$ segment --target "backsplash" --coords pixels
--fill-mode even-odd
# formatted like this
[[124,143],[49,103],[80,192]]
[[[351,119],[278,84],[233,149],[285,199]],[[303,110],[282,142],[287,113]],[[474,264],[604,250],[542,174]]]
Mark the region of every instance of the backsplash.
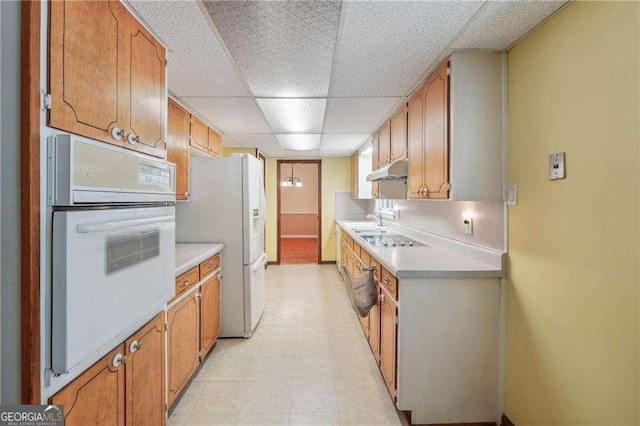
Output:
[[[400,224],[408,227],[464,242],[506,252],[505,233],[505,204],[501,202],[463,202],[408,200],[397,200],[396,205],[399,211],[399,216],[395,221]],[[465,234],[462,216],[462,211],[470,211],[473,215],[473,235]],[[374,201],[370,199],[367,203],[367,210],[372,213],[374,209]]]

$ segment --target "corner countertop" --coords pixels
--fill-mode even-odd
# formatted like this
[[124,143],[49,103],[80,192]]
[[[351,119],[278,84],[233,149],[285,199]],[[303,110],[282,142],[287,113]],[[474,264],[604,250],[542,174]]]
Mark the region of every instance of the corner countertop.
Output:
[[338,225],[376,260],[397,278],[482,278],[501,277],[505,276],[504,259],[505,253],[480,247],[472,247],[468,244],[452,240],[444,241],[442,237],[432,235],[409,233],[392,225],[388,225],[388,230],[397,232],[411,237],[428,245],[426,246],[402,247],[375,247],[368,244],[352,229],[365,224],[371,226],[374,222],[364,222],[360,220],[334,220]]
[[177,276],[185,272],[212,256],[222,251],[225,245],[217,243],[195,244],[186,244],[180,243],[176,245],[175,251],[176,259],[175,263],[176,269],[176,276]]

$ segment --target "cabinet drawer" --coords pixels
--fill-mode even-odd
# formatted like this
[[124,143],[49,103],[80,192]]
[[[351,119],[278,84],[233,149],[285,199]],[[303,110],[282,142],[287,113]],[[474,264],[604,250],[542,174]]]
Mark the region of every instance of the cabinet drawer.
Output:
[[398,296],[397,295],[397,278],[395,277],[388,271],[384,268],[382,268],[381,279],[381,285],[386,288],[393,297],[397,300]]
[[199,281],[199,275],[198,268],[197,266],[184,273],[176,278],[175,287],[175,292],[177,296],[186,290]]
[[219,268],[220,264],[220,255],[218,254],[206,260],[199,265],[200,271],[200,277],[204,278],[208,274]]
[[375,277],[380,283],[381,281],[381,266],[371,255],[370,257],[370,261],[369,265],[374,268],[373,272],[374,272]]

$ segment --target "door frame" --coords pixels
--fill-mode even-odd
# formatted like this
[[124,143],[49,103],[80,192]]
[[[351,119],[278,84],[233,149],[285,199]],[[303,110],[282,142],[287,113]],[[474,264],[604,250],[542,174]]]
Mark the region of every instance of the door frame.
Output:
[[322,224],[322,159],[315,160],[303,159],[305,160],[283,159],[284,160],[279,159],[277,162],[277,179],[276,183],[277,187],[277,258],[275,263],[280,266],[281,262],[281,164],[297,164],[295,163],[306,164],[313,163],[317,164],[318,183],[317,212],[318,233],[317,242],[317,264],[322,264],[322,260],[321,256],[322,252],[321,248]]

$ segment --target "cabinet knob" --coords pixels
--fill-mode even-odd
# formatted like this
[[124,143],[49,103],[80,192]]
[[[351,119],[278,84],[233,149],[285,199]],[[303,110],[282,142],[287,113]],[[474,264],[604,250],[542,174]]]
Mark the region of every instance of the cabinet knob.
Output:
[[139,142],[139,136],[132,133],[130,133],[127,138],[129,144],[133,145]]
[[222,274],[218,274],[218,280],[222,280],[223,279],[223,275]]
[[134,353],[142,347],[142,342],[140,342],[136,340],[132,341],[134,342],[131,342],[129,349],[131,353]]
[[125,131],[120,129],[116,127],[114,127],[111,132],[112,137],[113,139],[118,140],[122,139],[125,135]]
[[379,294],[378,297],[378,301],[380,302],[384,302],[384,294]]
[[125,363],[126,363],[126,356],[122,355],[121,353],[117,353],[114,357],[112,361],[112,365],[115,369],[116,368]]
[[184,194],[185,197],[188,198],[190,197],[191,193],[188,191],[187,190]]

